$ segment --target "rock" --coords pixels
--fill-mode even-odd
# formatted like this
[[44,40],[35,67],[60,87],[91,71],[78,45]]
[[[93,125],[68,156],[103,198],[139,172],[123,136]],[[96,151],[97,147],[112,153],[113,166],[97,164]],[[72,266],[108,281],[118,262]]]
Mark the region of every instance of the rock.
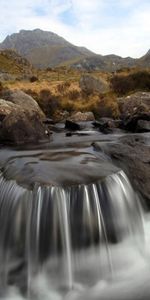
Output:
[[94,126],[94,127],[99,129],[102,133],[107,134],[113,132],[113,131],[115,128],[119,128],[121,120],[120,122],[120,120],[116,120],[109,118],[102,118],[100,119],[98,120],[100,121],[96,121],[91,124]]
[[[139,132],[146,132],[150,130],[146,130],[148,129],[148,124],[150,120],[150,112],[144,113],[134,114],[126,118],[122,121],[122,125],[121,125],[123,129],[136,133]],[[147,122],[145,123],[147,127],[146,129],[145,127],[143,122],[143,126],[142,127],[142,122],[141,123],[141,127],[140,125],[140,121],[142,121]]]
[[5,81],[11,81],[16,80],[16,76],[10,74],[5,72],[0,72],[0,81],[4,82]]
[[111,133],[111,129],[109,127],[107,123],[103,122],[99,122],[95,121],[97,122],[93,122],[93,125],[94,127],[99,129],[99,131],[105,134],[107,134]]
[[28,111],[29,114],[31,115],[36,113],[41,119],[45,119],[45,116],[43,112],[36,101],[33,98],[22,91],[20,90],[17,90],[13,91],[9,91],[6,96],[5,98],[6,100],[11,102],[21,107],[23,110]]
[[32,114],[32,117],[29,112],[25,111],[21,111],[13,110],[12,112],[5,117],[1,125],[0,138],[1,141],[6,144],[10,144],[12,143],[17,145],[27,143],[35,143],[42,140],[48,140],[47,130],[46,129],[42,122],[39,118],[37,114]]
[[119,128],[121,123],[121,120],[115,120],[111,118],[100,118],[99,121],[96,121],[91,124],[96,128],[98,128],[102,126],[100,125],[105,125],[106,127],[111,129],[115,128]]
[[149,144],[147,140],[144,136],[136,135],[128,135],[120,138],[116,143],[112,143],[111,146],[106,144],[101,144],[100,142],[94,143],[94,147],[98,150],[103,152],[109,156],[110,156],[115,165],[123,169],[130,179],[134,187],[142,196],[146,201],[146,202],[150,209],[150,186],[149,182],[150,176],[150,148]]
[[20,106],[13,104],[15,103],[12,103],[3,99],[0,99],[0,121],[3,121],[4,118],[9,115],[12,111],[19,110],[19,108],[21,111],[21,108],[18,107]]
[[147,122],[141,122],[141,126],[139,121],[141,120],[146,121],[150,121],[150,92],[138,92],[126,97],[118,98],[118,102],[122,117],[122,128],[129,131],[134,132],[142,132],[149,131],[149,126]]
[[44,115],[36,102],[33,98],[20,91],[15,92],[8,92],[6,95],[9,101],[3,100],[5,99],[0,99],[0,119],[1,123],[0,134],[0,141],[6,144],[14,143],[15,144],[30,143],[34,143],[41,140],[48,140],[48,136],[50,135],[50,132],[46,126],[42,122]]
[[95,119],[94,114],[91,112],[83,112],[85,113],[80,112],[76,112],[70,116],[69,120],[75,122],[79,122],[90,121],[94,121]]
[[138,132],[150,132],[150,119],[149,121],[143,120],[142,121],[141,119],[137,121],[137,125],[136,130]]
[[74,131],[79,130],[81,129],[80,125],[76,123],[69,120],[66,120],[65,125],[65,129],[66,129]]
[[109,86],[107,82],[102,78],[96,78],[90,75],[82,75],[79,82],[80,87],[83,92],[89,95],[95,93],[107,93],[105,92],[109,91]]
[[54,120],[50,119],[51,118],[47,118],[43,120],[43,123],[47,125],[54,125],[55,124]]
[[120,111],[122,115],[122,119],[125,119],[132,116],[133,115],[138,115],[150,112],[150,92],[138,92],[134,93],[129,96],[118,98],[118,103]]

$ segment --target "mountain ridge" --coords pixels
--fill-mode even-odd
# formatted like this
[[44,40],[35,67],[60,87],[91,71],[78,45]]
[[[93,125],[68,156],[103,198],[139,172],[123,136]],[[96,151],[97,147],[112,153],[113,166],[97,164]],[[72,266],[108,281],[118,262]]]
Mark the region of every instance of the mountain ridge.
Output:
[[2,43],[0,43],[0,49],[12,49],[16,51],[21,55],[27,59],[34,67],[43,69],[50,67],[58,67],[63,65],[79,69],[83,69],[88,71],[92,70],[115,71],[122,68],[141,67],[150,67],[150,49],[146,54],[140,58],[136,59],[131,57],[122,57],[114,54],[104,55],[97,54],[84,47],[79,47],[72,44],[66,40],[62,37],[50,31],[44,31],[38,28],[33,30],[20,30],[19,33],[15,33],[6,37]]

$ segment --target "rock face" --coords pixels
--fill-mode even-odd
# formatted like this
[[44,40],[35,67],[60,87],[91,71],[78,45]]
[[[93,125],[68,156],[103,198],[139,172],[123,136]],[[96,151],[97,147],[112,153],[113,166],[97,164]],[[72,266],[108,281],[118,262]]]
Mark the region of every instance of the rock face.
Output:
[[98,93],[104,93],[108,91],[109,90],[109,86],[107,82],[103,79],[101,78],[100,80],[100,78],[98,79],[90,75],[84,75],[82,76],[81,76],[79,84],[82,91],[87,94]]
[[144,137],[140,135],[127,135],[118,139],[118,143],[112,143],[110,148],[110,145],[98,143],[94,143],[94,146],[97,150],[102,151],[111,157],[112,161],[119,167],[124,170],[126,174],[127,174],[136,190],[143,196],[147,203],[150,209],[150,186],[149,182],[150,176],[150,146],[148,143],[149,139],[149,135]]
[[10,144],[35,143],[41,140],[48,140],[48,132],[47,127],[43,124],[44,114],[34,99],[21,91],[17,91],[15,92],[11,92],[6,95],[9,101],[3,100],[5,99],[0,99],[0,139],[1,143]]
[[118,100],[119,105],[122,116],[122,127],[127,130],[133,132],[145,132],[149,131],[150,125],[150,93],[148,92],[138,92],[126,97],[120,98]]

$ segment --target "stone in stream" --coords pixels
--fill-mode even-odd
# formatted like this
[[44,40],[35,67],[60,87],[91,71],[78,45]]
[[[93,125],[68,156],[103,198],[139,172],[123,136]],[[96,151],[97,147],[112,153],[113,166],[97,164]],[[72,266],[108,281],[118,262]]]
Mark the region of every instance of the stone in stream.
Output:
[[65,125],[65,129],[66,129],[74,131],[82,129],[81,128],[81,127],[78,123],[68,120],[66,120]]

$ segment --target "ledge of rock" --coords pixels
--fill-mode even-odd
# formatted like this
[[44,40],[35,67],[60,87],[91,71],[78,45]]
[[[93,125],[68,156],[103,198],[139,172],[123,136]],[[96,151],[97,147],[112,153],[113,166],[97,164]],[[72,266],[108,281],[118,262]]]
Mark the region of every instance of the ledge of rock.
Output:
[[103,144],[99,142],[93,143],[94,147],[97,151],[101,151],[107,155],[111,157],[112,161],[119,167],[124,170],[126,174],[127,174],[136,190],[140,191],[139,192],[146,200],[149,208],[150,206],[150,186],[149,182],[150,176],[150,145],[148,141],[149,139],[149,134],[146,139],[146,134],[142,136],[137,134],[138,135],[127,135],[123,137],[119,138],[118,143],[115,142],[110,145],[108,144]]

